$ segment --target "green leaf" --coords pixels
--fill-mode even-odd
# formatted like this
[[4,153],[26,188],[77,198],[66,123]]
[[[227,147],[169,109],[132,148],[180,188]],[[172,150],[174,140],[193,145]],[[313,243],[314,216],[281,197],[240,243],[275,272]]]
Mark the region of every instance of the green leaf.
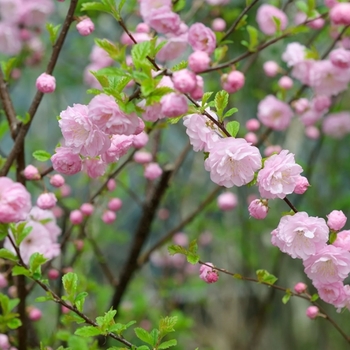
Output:
[[186,4],[186,0],[181,0],[177,1],[173,7],[173,11],[175,12],[179,12],[180,11],[184,8]]
[[254,52],[256,51],[256,47],[258,46],[258,36],[259,32],[258,31],[255,27],[249,25],[248,24],[247,29],[249,36],[249,47],[248,45],[249,51]]
[[308,5],[303,1],[298,1],[295,3],[297,8],[302,12],[306,13],[307,15],[308,11]]
[[281,22],[280,18],[274,16],[272,17],[274,24],[275,22],[276,27],[276,31],[277,35],[281,32]]
[[[14,233],[16,244],[17,246],[21,246],[20,245],[23,241],[30,233],[32,231],[33,227],[31,226],[26,227],[26,226],[21,227],[21,224],[19,224],[17,230],[18,231]],[[28,223],[24,223],[25,226]]]
[[41,296],[36,298],[35,301],[36,302],[45,302],[51,300],[53,300],[53,298],[51,294],[49,293],[48,292],[46,296]]
[[138,327],[134,329],[134,331],[137,337],[144,342],[151,345],[153,348],[156,344],[153,338],[150,333],[143,329],[143,328]]
[[225,127],[228,132],[232,137],[236,137],[236,136],[238,132],[240,127],[240,123],[236,121],[230,121]]
[[271,274],[266,270],[264,270],[260,269],[262,270],[257,270],[256,273],[257,277],[259,282],[264,282],[264,283],[273,285],[278,279],[278,278]]
[[15,262],[19,261],[18,260],[18,257],[12,252],[4,248],[1,248],[0,251],[0,258],[1,258]]
[[204,108],[207,102],[210,98],[212,96],[213,92],[205,92],[207,93],[203,93],[205,94],[203,95],[201,104],[202,108]]
[[37,279],[41,277],[41,267],[44,263],[48,261],[49,260],[42,255],[42,254],[35,252],[37,253],[32,254],[29,261],[29,269],[32,273],[34,276],[35,274],[34,278]]
[[183,247],[179,245],[171,245],[168,247],[168,251],[170,255],[181,254],[188,256],[188,250]]
[[160,335],[161,338],[165,336],[167,334],[175,331],[174,327],[178,320],[178,318],[177,316],[167,317],[169,316],[162,318],[159,323],[159,327]]
[[184,61],[184,60],[180,62],[172,67],[172,70],[173,72],[181,70],[187,68],[188,64],[188,61]]
[[74,334],[82,337],[91,337],[96,336],[101,334],[101,331],[97,328],[93,326],[87,326],[77,329],[74,333]]
[[223,112],[226,107],[227,107],[228,103],[229,95],[226,91],[222,90],[215,95],[215,107],[220,121],[222,121]]
[[119,14],[120,14],[124,5],[126,1],[127,0],[121,0],[118,6],[118,10]]
[[8,308],[10,312],[12,310],[19,304],[20,300],[19,298],[14,298],[16,299],[9,299]]
[[13,318],[11,319],[6,323],[9,328],[11,329],[15,329],[19,328],[22,324],[21,320],[17,318]]
[[219,62],[223,60],[225,57],[228,50],[228,46],[227,45],[223,45],[216,48],[214,52],[214,58],[215,62]]
[[11,58],[7,61],[6,62],[2,61],[1,64],[1,68],[3,72],[5,81],[11,80],[10,79],[12,70],[14,69],[17,64],[17,59],[18,58],[15,57]]
[[78,310],[82,312],[86,297],[88,296],[88,293],[86,292],[81,292],[75,297],[74,304],[77,308]]
[[101,334],[106,334],[109,330],[115,323],[114,318],[117,312],[117,311],[112,309],[107,312],[106,312],[104,316],[101,316],[96,318],[96,322],[98,325],[101,331]]
[[124,331],[132,325],[136,323],[136,321],[131,321],[126,324],[116,323],[109,327],[109,332],[114,332],[118,334],[119,335],[121,335],[123,331]]
[[18,120],[23,124],[25,125],[26,124],[30,121],[31,117],[30,117],[29,113],[26,113],[24,117],[20,116],[21,115],[16,116],[17,120]]
[[311,302],[314,302],[318,300],[319,299],[319,295],[316,293],[312,295],[310,299]]
[[131,52],[132,59],[135,67],[137,69],[143,68],[142,67],[145,62],[146,58],[150,53],[150,44],[149,40],[144,42],[133,45]]
[[329,236],[329,242],[330,244],[334,243],[335,239],[336,241],[337,236],[337,232],[336,231],[332,231],[331,229],[331,232]]
[[63,286],[68,296],[68,300],[69,300],[73,303],[74,303],[75,297],[75,295],[77,291],[78,282],[78,278],[76,274],[71,272],[69,272],[62,277]]
[[61,26],[62,25],[58,25],[54,26],[54,25],[50,23],[46,23],[46,29],[48,30],[49,34],[50,41],[52,45],[54,45],[56,41],[58,32]]
[[233,273],[233,278],[238,279],[242,279],[242,275],[237,273],[235,273],[234,275]]
[[291,294],[287,292],[283,297],[282,300],[283,304],[287,304],[291,297]]
[[236,108],[232,108],[230,109],[223,115],[223,119],[224,119],[231,116],[232,115],[237,112],[238,112],[238,109]]
[[108,7],[101,3],[95,2],[90,2],[88,3],[83,3],[81,7],[81,10],[84,11],[89,11],[93,10],[98,11],[110,13],[110,11]]
[[9,125],[6,119],[3,119],[0,123],[0,138],[1,140],[4,136],[9,130]]
[[38,150],[34,152],[33,152],[32,156],[37,160],[41,162],[44,162],[50,159],[51,159],[51,154],[43,150]]
[[14,266],[12,270],[12,276],[24,275],[25,276],[30,277],[31,275],[30,271],[27,271],[29,270],[21,266]]
[[167,349],[169,348],[177,345],[177,341],[175,339],[171,339],[173,340],[166,341],[160,344],[158,347],[159,350],[163,349]]

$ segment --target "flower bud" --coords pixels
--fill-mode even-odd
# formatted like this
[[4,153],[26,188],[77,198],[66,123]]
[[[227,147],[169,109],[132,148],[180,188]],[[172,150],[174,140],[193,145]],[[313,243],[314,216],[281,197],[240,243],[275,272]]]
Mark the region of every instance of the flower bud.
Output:
[[234,93],[241,89],[244,86],[245,80],[244,74],[239,71],[235,70],[231,72],[228,75],[224,74],[221,79],[222,87],[225,90],[229,93]]
[[90,18],[85,18],[79,22],[76,26],[77,30],[81,36],[87,36],[91,34],[94,30],[95,29],[94,24],[91,20]]
[[311,306],[307,308],[306,312],[306,316],[310,318],[310,319],[314,319],[318,316],[319,312],[319,308],[315,306]]
[[265,219],[268,213],[269,208],[268,207],[268,202],[267,200],[257,199],[251,202],[248,208],[248,209],[250,216],[256,219]]
[[310,105],[309,100],[305,98],[301,98],[301,99],[296,100],[292,102],[292,106],[297,114],[302,114],[307,111]]
[[73,225],[78,225],[82,223],[83,219],[83,213],[79,210],[73,210],[70,214],[69,220],[70,218],[70,220]]
[[44,193],[40,195],[37,200],[37,206],[41,209],[50,209],[54,207],[56,205],[57,199],[54,193]]
[[161,175],[163,172],[163,171],[159,165],[157,164],[159,163],[148,163],[150,164],[146,165],[144,173],[144,177],[149,180],[154,180],[161,176]]
[[269,77],[275,77],[278,73],[280,68],[279,68],[278,64],[274,61],[268,61],[264,63],[263,68],[265,75]]
[[0,349],[4,349],[5,350],[9,349],[11,345],[10,344],[8,337],[6,334],[0,334]]
[[185,93],[189,93],[195,89],[196,85],[196,77],[195,73],[192,72],[187,69],[183,69],[173,73],[172,78],[172,80],[174,84],[175,89],[176,89],[180,92]]
[[44,73],[43,73],[37,78],[36,83],[36,87],[40,92],[45,93],[51,93],[55,91],[56,85],[56,78],[51,75]]
[[329,56],[330,58],[330,60],[334,66],[342,69],[346,69],[350,67],[350,51],[342,48],[339,48],[332,51],[331,52]]
[[248,132],[244,137],[244,138],[247,142],[252,144],[255,145],[258,143],[258,138],[256,134],[252,132]]
[[304,293],[307,289],[307,285],[301,282],[297,283],[294,287],[295,292],[299,294],[300,294]]
[[84,215],[88,216],[92,215],[92,214],[94,210],[94,208],[93,204],[89,203],[83,203],[80,208],[80,210]]
[[121,209],[122,205],[123,204],[121,199],[119,198],[112,198],[108,203],[108,209],[112,211],[119,211]]
[[282,149],[280,145],[271,145],[265,148],[267,149],[264,150],[264,154],[267,158],[268,157],[275,153],[277,154],[281,152]]
[[136,33],[149,33],[150,31],[150,27],[145,23],[139,23],[136,27]]
[[177,117],[187,112],[188,110],[188,105],[187,100],[185,96],[181,94],[173,92],[163,96],[160,102],[161,104],[161,111],[165,116],[170,118],[175,117]]
[[339,3],[335,5],[335,6],[331,8],[330,13],[330,18],[332,23],[336,25],[342,25],[346,26],[350,25],[350,3]]
[[148,152],[144,151],[138,151],[134,153],[133,159],[134,161],[139,164],[143,164],[150,163],[152,160],[152,154]]
[[23,172],[24,177],[28,180],[39,180],[41,177],[39,172],[37,168],[32,165],[27,165]]
[[224,31],[226,27],[226,23],[224,19],[220,18],[215,18],[212,22],[212,29],[215,31],[219,32]]
[[110,192],[114,191],[114,190],[116,187],[116,181],[113,179],[109,179],[107,183],[107,188]]
[[278,84],[282,89],[288,90],[292,88],[293,86],[293,81],[290,77],[286,76],[284,76],[279,79]]
[[217,199],[217,203],[219,208],[223,211],[228,211],[232,210],[236,208],[238,204],[238,199],[236,195],[230,192],[226,192],[221,194],[220,194]]
[[310,185],[306,177],[302,176],[299,176],[297,180],[295,190],[294,188],[294,193],[298,194],[302,194],[306,192],[306,191]]
[[209,68],[210,62],[211,60],[207,52],[201,51],[195,51],[189,56],[188,61],[188,66],[193,72],[198,73],[199,73]]
[[347,218],[344,213],[340,210],[333,210],[329,215],[327,215],[328,221],[327,219],[327,224],[332,230],[337,231],[341,230],[345,225],[347,220]]
[[50,184],[55,187],[58,188],[64,185],[65,181],[65,180],[63,176],[59,174],[57,174],[53,175],[50,179]]
[[102,217],[102,221],[107,224],[111,224],[115,221],[116,217],[116,216],[115,212],[108,210],[107,211],[103,213]]
[[74,241],[74,245],[77,251],[81,251],[84,247],[84,241],[80,239],[78,239]]
[[305,130],[305,135],[309,138],[314,140],[319,138],[320,136],[320,132],[318,128],[314,126],[307,126]]
[[31,308],[29,312],[28,317],[31,321],[37,321],[41,319],[42,317],[42,312],[37,308]]
[[245,125],[248,131],[253,132],[258,131],[260,127],[260,122],[256,119],[253,118],[248,120],[247,121]]
[[60,274],[60,272],[56,269],[50,269],[48,272],[48,278],[51,280],[55,280],[59,278]]
[[60,193],[62,197],[68,197],[71,193],[71,187],[67,184],[66,183],[60,187]]
[[133,146],[137,149],[143,148],[148,142],[149,140],[149,138],[147,134],[148,133],[142,132],[139,134],[134,136],[133,139]]
[[[214,268],[213,264],[209,262],[207,262],[206,265],[202,265],[201,265],[199,273],[200,273],[199,277],[204,281],[207,283],[216,283],[219,277],[218,273]],[[212,266],[211,267],[207,266],[208,265]]]
[[187,234],[186,234],[182,232],[177,232],[173,237],[173,243],[177,245],[183,246],[187,246],[189,244],[189,240]]
[[8,282],[4,274],[0,273],[0,288],[4,288],[8,286]]

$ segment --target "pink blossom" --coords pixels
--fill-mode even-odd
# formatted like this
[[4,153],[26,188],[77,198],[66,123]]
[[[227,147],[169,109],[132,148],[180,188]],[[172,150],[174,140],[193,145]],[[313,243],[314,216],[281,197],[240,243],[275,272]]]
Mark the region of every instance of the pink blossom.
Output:
[[[207,283],[216,283],[219,277],[217,270],[215,270],[213,264],[209,262],[207,262],[205,266],[204,264],[200,266],[199,276],[200,278]],[[212,266],[210,267],[206,265],[208,265]]]
[[94,208],[93,204],[89,203],[83,203],[80,208],[80,210],[83,214],[87,216],[91,216],[94,210]]
[[150,30],[149,26],[145,23],[141,23],[143,22],[139,23],[136,27],[136,29],[135,29],[137,33],[149,33],[150,31]]
[[272,199],[277,198],[283,199],[287,195],[293,193],[300,175],[303,170],[301,166],[295,163],[294,155],[287,150],[282,150],[279,154],[275,154],[269,157],[264,163],[264,168],[259,171],[257,179],[260,195],[264,198]]
[[215,18],[212,22],[212,29],[219,32],[224,31],[226,27],[226,23],[224,19],[222,18]]
[[307,289],[307,285],[304,283],[300,282],[298,283],[294,286],[294,288],[295,292],[299,294],[305,293]]
[[199,73],[209,68],[209,67],[211,60],[207,52],[203,51],[194,51],[188,58],[188,65],[191,70],[196,73]]
[[79,210],[74,210],[70,212],[70,214],[69,218],[72,224],[74,225],[78,225],[82,223],[84,218],[83,213]]
[[336,247],[332,245],[326,245],[323,249],[316,251],[314,255],[309,256],[304,262],[305,272],[309,278],[313,281],[313,283],[329,284],[343,281],[348,275],[350,271],[350,252],[344,250],[340,248]]
[[328,216],[327,214],[328,221],[327,219],[327,224],[329,227],[331,229],[335,231],[339,231],[345,226],[347,219],[347,218],[344,213],[340,210],[333,210]]
[[161,175],[163,172],[162,168],[160,167],[158,163],[150,163],[145,166],[144,177],[149,180],[154,180],[161,176]]
[[143,120],[140,118],[138,118],[139,123],[137,129],[136,129],[134,134],[135,136],[141,134],[143,131],[144,133],[145,128],[145,124]]
[[[8,286],[8,282],[4,274],[0,273],[0,289],[5,288]],[[1,349],[1,344],[0,347]]]
[[60,174],[57,174],[53,175],[50,179],[50,184],[54,187],[58,188],[62,186],[65,182],[65,179]]
[[325,7],[326,6],[328,7],[331,8],[337,4],[339,2],[336,0],[324,0]]
[[107,186],[108,191],[113,192],[116,187],[116,181],[112,178],[110,179],[109,179],[106,186]]
[[248,132],[244,137],[244,138],[247,142],[253,144],[251,145],[256,145],[258,142],[258,138],[256,134],[252,132]]
[[65,184],[60,187],[60,193],[62,197],[66,197],[70,196],[71,192],[71,187],[67,184]]
[[55,91],[56,87],[56,80],[53,76],[46,73],[43,73],[37,78],[36,83],[36,87],[40,92],[45,93],[51,93]]
[[11,346],[7,335],[5,334],[0,334],[0,348],[4,350],[8,350],[10,347]]
[[65,140],[65,146],[70,147],[74,153],[80,153],[85,156],[95,157],[104,152],[110,147],[110,141],[107,134],[100,130],[98,126],[94,124],[92,120],[88,117],[89,110],[87,106],[79,104],[74,104],[73,107],[69,107],[60,113],[59,125]]
[[281,87],[283,89],[288,90],[292,88],[293,86],[293,81],[290,77],[286,76],[282,76],[279,80],[278,83],[279,87]]
[[302,194],[306,192],[306,191],[310,185],[306,177],[302,176],[299,176],[296,183],[295,190],[294,188],[294,193],[298,194]]
[[17,23],[19,20],[20,11],[21,3],[22,0],[0,0],[0,9],[1,19],[3,22],[10,23]]
[[121,209],[122,205],[123,204],[121,199],[119,198],[111,198],[108,203],[108,209],[112,211],[119,211]]
[[87,175],[91,178],[96,178],[101,176],[105,174],[107,168],[107,164],[103,159],[93,158],[86,158],[83,163],[84,170],[86,171]]
[[26,166],[26,167],[23,172],[24,177],[28,180],[38,180],[42,177],[41,176],[37,168],[30,164],[31,165]]
[[141,132],[140,134],[133,136],[132,141],[132,145],[137,149],[143,148],[148,143],[149,139],[149,138],[146,132]]
[[274,61],[268,61],[264,63],[263,68],[265,75],[269,77],[275,77],[278,73],[280,69],[279,65]]
[[173,92],[175,93],[170,93],[162,97],[161,102],[160,100],[161,106],[161,111],[165,116],[170,118],[179,116],[186,113],[188,110],[188,105],[186,97],[182,94],[180,94]]
[[95,28],[94,24],[90,18],[85,18],[79,22],[76,26],[76,28],[80,35],[84,36],[88,36],[89,35],[93,32]]
[[118,161],[122,156],[126,154],[129,149],[133,146],[134,136],[118,135],[114,135],[111,139],[111,145],[109,149],[104,153],[103,153],[101,157],[104,162],[108,163],[112,163]]
[[139,164],[144,164],[149,163],[152,161],[152,157],[153,158],[151,153],[144,151],[138,151],[134,154],[133,158],[135,162]]
[[332,137],[337,139],[341,139],[342,138],[349,133],[350,133],[350,113],[348,112],[341,112],[337,113],[330,114],[323,120],[322,129],[322,130],[324,134]]
[[281,146],[279,145],[271,145],[267,147],[266,147],[264,151],[264,155],[267,157],[269,157],[274,154],[279,154],[282,150]]
[[320,135],[320,132],[318,128],[314,126],[308,126],[305,130],[305,135],[309,138],[315,140],[313,139],[318,139]]
[[203,97],[204,91],[204,82],[203,78],[199,75],[197,75],[196,78],[196,86],[194,90],[192,91],[191,91],[190,95],[192,99],[199,100]]
[[111,66],[114,62],[114,61],[105,50],[100,47],[96,45],[94,45],[91,52],[89,57],[92,63],[96,65],[96,67],[104,68],[105,67]]
[[337,48],[339,49],[332,50],[329,56],[330,58],[331,63],[335,66],[339,68],[345,69],[350,68],[350,51],[342,48]]
[[20,52],[22,48],[22,43],[20,37],[20,32],[19,28],[14,25],[4,22],[0,22],[0,42],[1,52],[6,55],[12,55],[10,56],[18,55]]
[[350,251],[350,230],[344,230],[342,231],[337,233],[336,239],[333,243],[333,245],[347,251]]
[[[190,142],[195,152],[201,151],[208,152],[219,139],[219,131],[217,126],[204,115],[196,114],[191,114],[183,118],[183,123],[186,128],[186,132],[190,139]],[[210,110],[209,114],[214,115]],[[216,114],[214,119],[217,119]]]
[[322,112],[318,112],[312,108],[309,109],[301,115],[300,116],[300,120],[303,124],[305,126],[311,126],[313,125],[322,118],[323,114]]
[[259,151],[256,147],[252,146],[243,139],[237,139],[230,137],[229,138],[219,139],[210,150],[209,157],[204,161],[205,169],[210,172],[210,177],[213,182],[221,186],[229,187],[236,186],[241,186],[246,184],[253,180],[255,172],[261,168],[261,156]]
[[144,100],[137,105],[140,107],[145,110],[142,116],[145,121],[155,122],[156,121],[159,119],[161,119],[165,118],[165,114],[164,116],[161,111],[162,107],[160,103],[156,103],[152,105],[148,106],[145,105],[146,101]]
[[181,35],[177,35],[167,34],[166,43],[157,54],[156,57],[159,61],[164,62],[176,59],[182,55],[185,51],[188,45],[188,37],[187,33]]
[[40,320],[42,317],[42,312],[37,308],[31,308],[28,314],[28,318],[32,321],[35,321],[33,322]]
[[59,147],[55,150],[56,152],[51,158],[52,163],[54,170],[66,175],[72,175],[77,173],[81,171],[82,167],[82,162],[78,154],[75,154],[70,148],[66,147]]
[[342,25],[346,26],[350,25],[350,3],[338,3],[333,6],[330,11],[330,18],[332,23],[336,25]]
[[313,29],[318,30],[324,27],[325,23],[326,23],[324,19],[320,17],[320,14],[318,13],[316,13],[313,15],[317,17],[315,18],[308,23],[307,22],[307,26]]
[[253,118],[248,120],[247,120],[245,125],[248,131],[254,132],[259,130],[260,127],[260,123],[257,119]]
[[301,98],[292,102],[292,106],[297,114],[302,114],[307,111],[310,105],[309,100],[305,98]]
[[221,78],[221,80],[222,88],[225,90],[229,93],[234,93],[241,89],[244,86],[245,80],[244,74],[239,71],[235,70],[228,74],[224,74]]
[[296,79],[297,79],[302,83],[306,85],[310,85],[310,72],[316,61],[312,60],[305,60],[295,64],[291,72],[291,76]]
[[319,308],[315,306],[311,306],[307,308],[306,312],[306,316],[311,319],[315,319],[318,316],[319,312]]
[[54,193],[42,193],[38,198],[36,203],[39,208],[42,209],[51,209],[56,205],[57,201],[57,199]]
[[174,234],[173,239],[172,239],[174,244],[182,246],[186,246],[189,244],[189,240],[188,235],[182,232],[177,232],[179,233]]
[[288,22],[288,18],[284,12],[273,6],[268,4],[264,4],[259,7],[257,13],[256,20],[259,26],[259,28],[263,33],[267,35],[271,35],[275,34],[277,30],[277,26],[274,17],[280,21],[280,30],[284,30],[287,26]]
[[192,47],[194,51],[204,51],[210,55],[215,50],[216,44],[216,38],[214,32],[208,27],[201,23],[197,22],[190,27],[188,34],[188,42]]
[[163,7],[161,6],[166,6],[170,8],[172,5],[172,4],[171,0],[141,0],[139,1],[140,5],[140,13],[143,19],[147,18],[155,8],[156,9]]
[[26,220],[28,215],[31,208],[31,198],[30,194],[27,190],[22,184],[17,182],[13,182],[10,178],[4,177],[0,177],[0,223],[9,223],[21,221]]
[[60,274],[60,272],[56,269],[50,269],[48,272],[48,278],[51,280],[57,280],[59,278]]
[[223,5],[228,3],[230,1],[228,0],[206,0],[206,2],[210,5],[214,6],[219,5]]
[[181,21],[180,16],[171,10],[169,6],[162,6],[151,11],[145,20],[146,23],[156,31],[163,34],[170,33],[176,33],[179,29]]
[[101,94],[94,97],[90,102],[88,106],[88,115],[95,124],[103,131],[108,134],[130,135],[134,134],[138,127],[139,123],[137,115],[134,113],[128,114],[128,115],[121,111],[114,98],[105,94]]
[[275,130],[285,130],[289,125],[293,116],[293,112],[289,105],[279,100],[273,95],[269,95],[263,99],[258,105],[258,119],[266,126],[271,128]]
[[116,213],[112,211],[108,210],[104,212],[102,216],[102,221],[107,224],[112,224],[116,219]]
[[344,290],[344,286],[342,282],[336,282],[328,284],[320,283],[314,283],[314,284],[321,299],[326,302],[333,305],[338,308],[341,308],[345,306],[346,302],[347,296]]
[[293,42],[288,44],[283,54],[282,55],[282,60],[287,63],[288,67],[292,67],[299,63],[303,62],[305,59],[306,51],[306,47],[297,42]]
[[22,1],[20,9],[21,23],[29,27],[43,27],[49,15],[53,13],[55,8],[53,2],[50,0],[37,0],[35,1]]
[[272,236],[272,244],[280,248],[282,252],[286,253],[295,259],[295,258],[306,259],[315,254],[325,247],[329,237],[329,229],[324,219],[316,217],[309,217],[306,212],[299,212],[293,215],[287,215],[282,217],[276,230],[273,231]]
[[311,102],[312,108],[316,111],[321,113],[325,113],[328,110],[332,103],[331,98],[328,96],[317,96],[313,98]]
[[217,201],[218,207],[223,211],[228,211],[232,210],[236,208],[238,204],[238,199],[236,195],[231,192],[224,192],[218,196]]
[[172,78],[172,80],[174,84],[175,89],[183,93],[189,93],[195,89],[196,85],[196,75],[192,72],[186,69],[182,69],[173,73]]
[[250,202],[248,209],[250,216],[256,219],[260,220],[265,219],[268,213],[269,209],[267,200],[255,199]]

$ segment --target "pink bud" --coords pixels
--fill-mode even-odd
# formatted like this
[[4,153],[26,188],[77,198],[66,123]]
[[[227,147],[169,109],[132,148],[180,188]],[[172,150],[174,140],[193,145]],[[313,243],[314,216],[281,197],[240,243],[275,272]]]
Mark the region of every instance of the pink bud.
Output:
[[295,292],[299,294],[300,294],[304,293],[307,289],[307,285],[301,282],[297,283],[294,287]]
[[332,23],[336,25],[342,25],[346,26],[350,25],[350,3],[339,3],[335,5],[335,6],[331,8],[330,13],[330,18]]
[[136,26],[136,30],[134,30],[138,33],[149,33],[150,31],[150,27],[145,23],[140,23]]
[[339,48],[332,51],[331,52],[329,56],[330,56],[330,60],[334,66],[342,69],[346,69],[350,67],[350,51],[346,50],[342,48]]
[[152,154],[148,152],[144,151],[138,151],[134,154],[133,158],[135,162],[139,164],[143,164],[150,163],[152,160]]
[[[207,262],[206,265],[202,265],[201,265],[199,273],[200,273],[199,277],[204,281],[207,283],[216,283],[219,277],[218,273],[214,268],[213,264],[209,262]],[[212,266],[211,267],[207,266],[208,265]]]
[[298,194],[302,194],[306,192],[306,191],[310,185],[306,177],[302,176],[299,175],[298,180],[297,178],[296,186],[294,190],[294,193]]
[[159,165],[158,163],[149,163],[149,164],[145,166],[144,175],[145,178],[149,180],[154,180],[161,176],[161,175],[163,172],[163,171]]
[[3,275],[5,274],[0,273],[0,288],[4,288],[8,286],[8,282],[5,276]]
[[260,122],[256,119],[251,119],[247,120],[247,121],[245,125],[248,131],[254,132],[259,130],[260,126]]
[[27,165],[23,172],[24,177],[28,180],[39,180],[41,177],[39,172],[37,168],[32,165]]
[[71,187],[67,184],[65,184],[60,187],[60,192],[62,197],[68,197],[71,193]]
[[173,73],[172,78],[172,80],[174,84],[175,89],[176,89],[180,92],[185,93],[189,93],[195,89],[196,85],[196,74],[186,69],[182,69]]
[[39,309],[35,308],[31,308],[29,312],[28,316],[31,321],[36,321],[40,320],[42,316],[42,313]]
[[269,77],[275,77],[278,73],[280,68],[279,68],[278,64],[274,61],[268,61],[264,63],[263,68],[265,74]]
[[63,314],[68,314],[71,310],[68,308],[64,306],[61,306],[61,310]]
[[116,181],[113,179],[109,179],[107,183],[107,189],[111,192],[115,190],[116,186]]
[[58,188],[64,185],[65,181],[65,180],[63,176],[59,174],[57,174],[53,175],[50,179],[50,184],[55,187]]
[[39,208],[42,209],[50,209],[54,207],[56,205],[57,199],[54,193],[42,193],[38,198],[36,203]]
[[304,98],[299,99],[292,102],[292,106],[295,110],[297,114],[302,114],[305,112],[306,112],[310,105],[308,99]]
[[268,202],[267,200],[257,199],[251,202],[248,208],[248,209],[250,216],[254,218],[259,220],[261,219],[265,219],[268,213],[269,208],[268,206]]
[[217,18],[213,20],[212,25],[212,29],[215,31],[219,31],[217,32],[224,31],[226,27],[226,23],[224,19],[220,18]]
[[51,280],[55,280],[59,278],[60,276],[60,272],[56,269],[50,269],[48,272],[48,278]]
[[55,91],[56,85],[56,81],[54,76],[44,73],[43,73],[37,78],[36,83],[36,87],[40,92],[45,93],[51,93]]
[[173,240],[174,244],[182,246],[187,246],[189,244],[189,240],[187,234],[186,234],[182,232],[178,232],[173,236]]
[[102,216],[102,221],[107,224],[111,224],[115,221],[116,217],[116,216],[115,212],[108,210],[104,212]]
[[84,216],[83,218],[83,213],[79,210],[74,210],[70,213],[70,217],[69,218],[72,224],[74,225],[78,225],[82,223]]
[[74,241],[74,245],[77,251],[81,251],[84,247],[84,241],[80,239]]
[[189,56],[188,61],[188,65],[191,70],[196,73],[199,73],[209,68],[210,62],[211,60],[207,52],[201,51],[195,51]]
[[62,208],[58,206],[55,206],[55,207],[51,209],[53,214],[54,214],[55,218],[59,218],[63,216],[64,212]]
[[307,126],[305,130],[305,135],[309,138],[315,140],[313,139],[318,139],[320,135],[320,132],[318,128],[314,126]]
[[121,209],[122,205],[122,200],[119,198],[112,198],[108,203],[108,208],[112,211],[119,211]]
[[90,18],[85,18],[79,22],[76,26],[77,29],[80,35],[84,36],[88,36],[89,35],[93,32],[95,28],[94,24],[91,20]]
[[191,98],[196,100],[200,100],[203,96],[204,92],[204,81],[202,77],[198,75],[196,77],[196,84],[197,84],[195,88],[190,94]]
[[311,306],[307,308],[306,312],[306,316],[310,318],[311,319],[313,319],[317,317],[319,313],[319,308],[315,306]]
[[279,79],[278,84],[282,89],[288,90],[292,88],[293,86],[293,81],[290,77],[286,76],[284,76]]
[[307,26],[308,26],[313,29],[318,30],[324,27],[325,23],[325,20],[322,18],[317,18],[307,24]]
[[343,212],[338,210],[333,210],[329,215],[327,215],[328,221],[327,219],[327,224],[332,230],[337,231],[341,230],[344,226],[346,224],[347,218]]
[[134,136],[133,139],[133,146],[138,149],[142,148],[148,143],[149,139],[149,138],[147,134],[148,133],[142,132],[139,134]]
[[165,221],[163,220],[167,220],[169,218],[169,214],[170,214],[168,209],[164,208],[161,208],[159,209],[157,214],[159,219]]
[[161,104],[161,111],[163,115],[170,118],[179,116],[186,113],[188,110],[188,105],[187,100],[185,96],[181,94],[173,92],[163,96],[160,102]]
[[89,203],[83,203],[80,208],[80,210],[84,215],[88,216],[92,215],[92,214],[94,210],[94,208],[93,204]]
[[10,345],[8,337],[6,334],[0,334],[0,349],[4,349],[5,350],[9,349],[11,345]]
[[336,0],[324,0],[325,7],[326,6],[328,7],[331,8],[337,4],[339,2]]
[[332,103],[331,98],[328,96],[316,96],[311,102],[313,108],[318,112],[324,112],[328,110]]
[[244,138],[247,142],[252,144],[255,145],[258,143],[258,138],[256,134],[252,132],[248,132],[244,137]]
[[145,128],[145,124],[143,120],[140,118],[138,118],[138,121],[139,123],[136,130],[135,129],[134,135],[138,135],[143,132]]
[[228,211],[232,210],[236,208],[238,204],[238,199],[236,195],[230,192],[225,192],[221,194],[220,194],[217,199],[217,203],[219,208],[224,211]]
[[275,153],[278,154],[282,150],[281,146],[277,145],[271,145],[265,148],[267,149],[264,150],[264,154],[267,158],[268,157]]
[[234,93],[241,89],[244,86],[245,80],[244,74],[239,71],[235,70],[231,72],[228,75],[224,74],[221,79],[222,87],[225,90],[229,93]]

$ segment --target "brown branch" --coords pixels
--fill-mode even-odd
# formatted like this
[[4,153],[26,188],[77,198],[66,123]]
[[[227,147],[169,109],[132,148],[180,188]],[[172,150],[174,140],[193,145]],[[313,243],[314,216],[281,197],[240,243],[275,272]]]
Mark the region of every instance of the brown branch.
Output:
[[[21,126],[14,145],[3,167],[0,172],[0,176],[6,176],[11,166],[18,155],[21,152],[23,143],[26,135],[30,127],[36,112],[42,99],[44,94],[39,91],[37,91],[31,104],[29,108],[28,112],[30,119],[28,123]],[[46,74],[52,74],[56,64],[58,58],[68,32],[70,26],[74,19],[74,12],[77,6],[78,0],[71,0],[70,6],[59,36],[54,46],[53,45],[53,50],[46,69]]]

